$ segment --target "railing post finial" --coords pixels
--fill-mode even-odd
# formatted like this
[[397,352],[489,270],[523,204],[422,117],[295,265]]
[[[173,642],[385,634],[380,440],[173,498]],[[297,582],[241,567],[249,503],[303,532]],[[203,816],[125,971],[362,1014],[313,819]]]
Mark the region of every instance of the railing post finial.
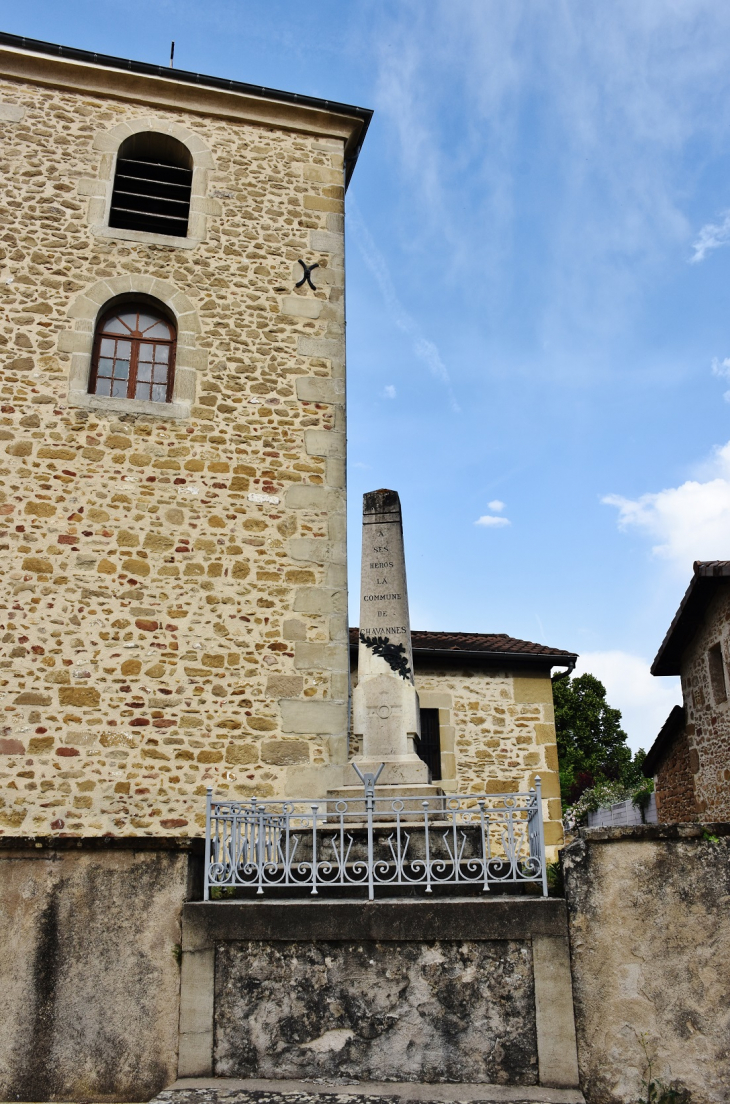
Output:
[[365,790],[366,808],[372,808],[370,803],[374,801],[375,795],[375,786],[379,777],[384,769],[385,763],[381,763],[375,774],[369,772],[363,773],[359,768],[356,762],[352,760],[352,765],[358,776],[363,784]]

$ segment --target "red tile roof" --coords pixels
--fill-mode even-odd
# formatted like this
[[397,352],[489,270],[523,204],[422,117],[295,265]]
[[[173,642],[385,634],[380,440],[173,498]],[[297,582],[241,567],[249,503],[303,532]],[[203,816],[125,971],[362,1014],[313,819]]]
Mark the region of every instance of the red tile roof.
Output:
[[[548,665],[573,666],[577,658],[575,653],[511,637],[506,634],[490,634],[412,630],[412,643],[414,654],[424,658],[430,654],[443,657],[469,655],[472,659],[493,660],[500,657],[527,660],[533,659]],[[358,643],[358,628],[350,628],[350,645],[355,648]]]

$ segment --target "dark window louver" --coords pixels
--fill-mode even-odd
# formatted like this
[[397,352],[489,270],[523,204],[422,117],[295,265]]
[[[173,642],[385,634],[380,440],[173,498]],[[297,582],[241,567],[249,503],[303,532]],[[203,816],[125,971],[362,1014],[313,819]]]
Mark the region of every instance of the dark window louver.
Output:
[[182,237],[187,236],[192,180],[192,169],[146,160],[120,157],[118,157],[109,220],[110,227]]

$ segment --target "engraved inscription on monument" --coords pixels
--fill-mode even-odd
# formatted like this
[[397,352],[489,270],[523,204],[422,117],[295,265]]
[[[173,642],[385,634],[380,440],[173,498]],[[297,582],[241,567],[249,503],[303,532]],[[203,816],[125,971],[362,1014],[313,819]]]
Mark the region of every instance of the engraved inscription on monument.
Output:
[[358,682],[353,692],[353,721],[355,733],[363,736],[362,765],[367,770],[376,769],[381,762],[385,764],[380,785],[428,786],[428,769],[415,750],[419,732],[419,704],[413,678],[413,665],[400,502],[397,492],[383,489],[365,494],[363,504],[363,522]]
[[381,490],[364,495],[361,586],[360,627],[360,643],[373,654],[384,659],[395,673],[413,683],[413,669],[401,513],[399,497],[395,491]]

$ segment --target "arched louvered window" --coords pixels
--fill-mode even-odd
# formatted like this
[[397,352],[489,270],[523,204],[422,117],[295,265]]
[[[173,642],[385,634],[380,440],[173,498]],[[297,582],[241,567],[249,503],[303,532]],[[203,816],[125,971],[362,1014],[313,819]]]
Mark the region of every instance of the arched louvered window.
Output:
[[192,181],[192,159],[188,150],[182,143],[168,135],[151,132],[141,132],[131,136],[122,143],[118,152],[109,219],[109,227],[182,237],[187,237]]
[[105,315],[97,327],[94,343],[89,393],[104,396],[159,402],[171,402],[173,392],[176,332],[172,323],[160,312],[146,304],[130,302],[122,304]]

